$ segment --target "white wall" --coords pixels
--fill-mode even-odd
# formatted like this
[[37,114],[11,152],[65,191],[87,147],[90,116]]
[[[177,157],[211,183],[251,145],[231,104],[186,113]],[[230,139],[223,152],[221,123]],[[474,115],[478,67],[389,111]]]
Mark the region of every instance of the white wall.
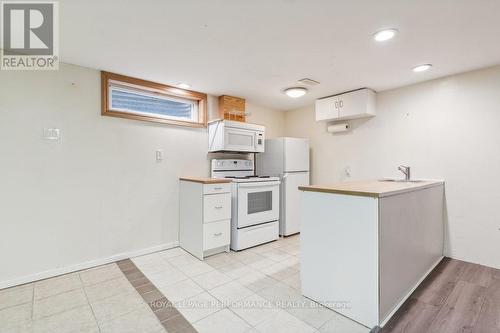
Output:
[[[347,133],[333,135],[326,132],[326,124],[314,121],[314,107],[312,106],[286,113],[286,135],[310,137],[312,150],[312,183],[330,183],[352,179],[369,179],[402,175],[396,169],[399,164],[411,165],[414,178],[442,178],[446,180],[446,190],[448,221],[447,230],[448,236],[446,253],[452,257],[500,268],[500,212],[497,205],[500,201],[500,177],[496,174],[500,167],[500,66],[383,92],[378,94],[377,115],[374,119],[351,121],[353,129]],[[345,172],[346,166],[351,169],[352,176],[348,177]]]
[[247,103],[246,107],[246,111],[251,114],[247,117],[247,122],[265,125],[266,127],[266,138],[272,138],[281,137],[285,135],[285,118],[286,112],[281,111],[277,111],[267,108],[259,106],[249,103]]
[[[74,269],[118,258],[123,254],[177,244],[178,239],[178,175],[208,176],[209,172],[207,152],[207,130],[100,116],[100,71],[61,63],[60,71],[1,71],[0,76],[0,260],[0,288],[61,272],[67,269]],[[62,140],[54,142],[42,140],[43,127],[61,128]],[[163,149],[165,160],[159,164],[155,159],[155,149]],[[282,131],[273,129],[271,123],[270,132]],[[211,108],[215,106],[211,97]]]

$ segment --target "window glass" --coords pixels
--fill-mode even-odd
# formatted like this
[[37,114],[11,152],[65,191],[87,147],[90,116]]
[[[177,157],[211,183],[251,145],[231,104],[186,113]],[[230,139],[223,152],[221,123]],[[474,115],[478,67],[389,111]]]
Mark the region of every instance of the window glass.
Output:
[[110,108],[119,111],[133,113],[139,113],[147,115],[159,116],[166,118],[188,120],[197,120],[197,110],[195,101],[181,99],[163,95],[150,93],[115,85],[110,85]]

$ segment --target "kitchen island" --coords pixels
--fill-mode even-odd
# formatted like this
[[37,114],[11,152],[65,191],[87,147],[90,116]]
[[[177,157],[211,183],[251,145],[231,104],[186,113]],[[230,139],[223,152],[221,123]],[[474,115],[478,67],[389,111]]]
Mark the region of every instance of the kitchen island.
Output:
[[377,181],[348,182],[325,186],[318,185],[298,187],[301,192],[301,269],[302,294],[370,328],[383,326],[413,291],[443,257],[444,231],[444,181],[398,181],[376,180]]

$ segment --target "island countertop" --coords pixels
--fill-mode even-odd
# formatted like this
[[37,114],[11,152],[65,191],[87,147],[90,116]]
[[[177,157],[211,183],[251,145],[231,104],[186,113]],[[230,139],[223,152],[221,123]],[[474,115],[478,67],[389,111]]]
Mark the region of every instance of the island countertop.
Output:
[[417,190],[437,186],[444,184],[444,181],[440,180],[424,180],[413,182],[392,181],[376,180],[370,180],[366,181],[361,181],[345,182],[328,185],[318,185],[300,186],[299,190],[304,191],[330,193],[350,195],[361,196],[365,196],[379,198]]

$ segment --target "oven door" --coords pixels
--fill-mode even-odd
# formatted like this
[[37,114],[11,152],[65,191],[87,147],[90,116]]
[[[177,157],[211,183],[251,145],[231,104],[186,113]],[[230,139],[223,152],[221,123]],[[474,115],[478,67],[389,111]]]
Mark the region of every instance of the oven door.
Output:
[[256,131],[251,130],[239,129],[228,127],[226,127],[224,134],[224,150],[228,151],[243,152],[256,152]]
[[237,219],[238,223],[237,228],[241,228],[267,222],[279,220],[279,181],[270,181],[268,182],[261,182],[239,183],[238,186],[238,193],[237,197],[238,203],[238,207],[237,211],[238,215]]

